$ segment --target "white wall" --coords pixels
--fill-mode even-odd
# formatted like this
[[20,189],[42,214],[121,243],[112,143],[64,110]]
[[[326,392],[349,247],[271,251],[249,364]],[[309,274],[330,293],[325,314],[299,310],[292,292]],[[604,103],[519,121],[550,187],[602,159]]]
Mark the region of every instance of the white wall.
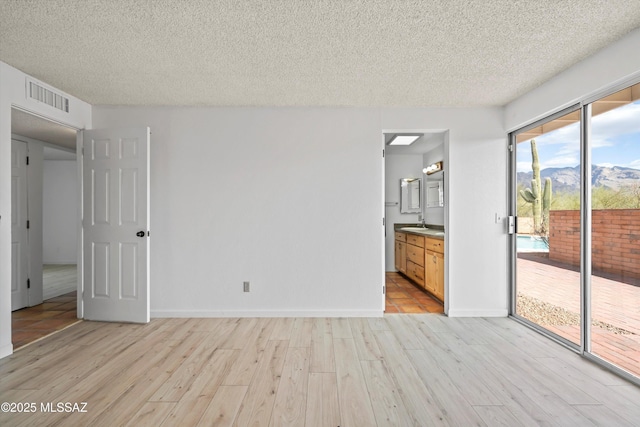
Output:
[[0,231],[0,358],[12,353],[11,334],[11,300],[10,296],[11,276],[11,170],[10,162],[11,142],[11,110],[12,106],[49,118],[78,129],[90,126],[91,120],[91,106],[67,94],[70,100],[70,113],[65,113],[43,104],[27,99],[25,89],[25,80],[27,76],[18,70],[0,61]]
[[[380,315],[383,309],[382,228],[383,205],[381,136],[378,112],[365,109],[287,108],[120,108],[98,107],[94,109],[94,127],[149,126],[151,130],[151,316],[288,315]],[[251,281],[251,293],[242,293],[242,281]]]
[[44,176],[43,199],[43,264],[76,264],[77,258],[77,229],[78,225],[77,214],[78,195],[77,190],[77,162],[66,160],[45,160],[43,171]]
[[386,229],[385,246],[385,271],[396,271],[395,267],[394,252],[395,248],[394,243],[394,223],[418,223],[419,214],[404,214],[400,213],[400,180],[403,178],[423,178],[423,156],[419,154],[387,154],[385,158],[385,203],[397,203],[397,205],[391,206],[385,206]]
[[[450,210],[446,247],[450,268],[450,312],[454,315],[505,315],[507,311],[507,242],[503,227],[493,223],[495,212],[506,212],[505,192],[479,192],[471,183],[506,189],[506,141],[500,109],[422,109],[188,108],[123,108],[100,107],[94,109],[94,127],[145,125],[152,128],[151,160],[152,168],[151,300],[153,316],[242,314],[246,315],[292,314],[301,315],[376,315],[382,312],[382,224],[383,206],[381,135],[385,129],[450,129],[450,142],[443,156],[450,170],[446,187]],[[470,235],[497,249],[491,252],[469,244]],[[252,293],[241,293],[243,280],[251,280]],[[479,164],[491,164],[496,168],[478,168]]]

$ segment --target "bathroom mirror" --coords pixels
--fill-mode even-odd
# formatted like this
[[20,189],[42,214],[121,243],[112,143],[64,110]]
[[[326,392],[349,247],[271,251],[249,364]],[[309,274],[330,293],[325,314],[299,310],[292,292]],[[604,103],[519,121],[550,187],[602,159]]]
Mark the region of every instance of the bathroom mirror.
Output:
[[444,195],[443,180],[438,180],[434,181],[430,180],[426,184],[426,207],[430,208],[433,207],[444,207]]
[[401,213],[421,213],[421,195],[422,191],[421,186],[421,178],[404,178],[400,180],[401,194],[401,198],[400,209]]
[[426,208],[433,208],[444,207],[444,174],[443,161],[438,161],[440,162],[433,163],[423,169],[423,171],[426,175],[425,188]]

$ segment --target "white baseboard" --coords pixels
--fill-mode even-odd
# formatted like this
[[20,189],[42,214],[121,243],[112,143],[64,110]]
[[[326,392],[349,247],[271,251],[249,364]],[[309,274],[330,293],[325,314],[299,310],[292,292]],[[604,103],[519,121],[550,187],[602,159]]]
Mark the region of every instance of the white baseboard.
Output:
[[11,355],[13,354],[13,346],[14,345],[11,344],[7,345],[0,347],[0,359]]
[[448,314],[449,317],[508,317],[508,309],[481,310],[466,310],[462,309],[462,310],[449,309]]
[[239,317],[243,318],[250,317],[330,317],[383,317],[383,310],[325,310],[289,311],[254,311],[218,310],[210,311],[188,310],[151,310],[151,318],[224,318]]

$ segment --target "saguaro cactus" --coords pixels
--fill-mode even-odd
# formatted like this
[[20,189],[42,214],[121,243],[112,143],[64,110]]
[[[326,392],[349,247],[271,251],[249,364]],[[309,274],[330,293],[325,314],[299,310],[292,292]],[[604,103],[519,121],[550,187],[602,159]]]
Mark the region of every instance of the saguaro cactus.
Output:
[[542,191],[541,184],[539,159],[535,139],[530,140],[532,159],[532,165],[533,175],[531,183],[531,187],[520,191],[521,197],[527,202],[532,204],[532,210],[534,225],[534,232],[537,234],[546,235],[548,231],[549,213],[551,202],[552,185],[550,177],[545,179],[544,191]]
[[551,204],[552,192],[552,183],[551,178],[547,177],[545,180],[545,183],[542,198],[542,213],[540,234],[547,236],[549,231],[549,213]]

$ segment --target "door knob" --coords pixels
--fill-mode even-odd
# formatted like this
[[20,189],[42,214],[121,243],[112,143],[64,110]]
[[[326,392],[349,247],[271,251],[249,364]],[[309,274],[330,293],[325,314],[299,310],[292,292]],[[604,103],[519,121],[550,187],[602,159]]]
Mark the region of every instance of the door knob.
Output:
[[144,231],[140,231],[136,233],[136,236],[140,237],[144,237],[145,236],[145,232]]

